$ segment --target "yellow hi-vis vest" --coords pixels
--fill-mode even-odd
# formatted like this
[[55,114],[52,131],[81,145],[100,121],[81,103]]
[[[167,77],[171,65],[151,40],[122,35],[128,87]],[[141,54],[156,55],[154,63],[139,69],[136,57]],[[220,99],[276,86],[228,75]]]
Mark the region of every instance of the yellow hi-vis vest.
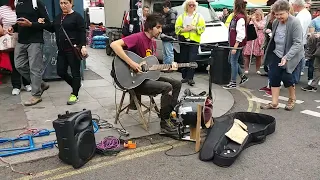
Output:
[[233,18],[234,14],[235,13],[231,13],[227,18],[226,22],[225,23],[226,27],[229,28],[230,23]]
[[198,13],[195,12],[193,15],[193,19],[191,25],[197,28],[195,30],[188,32],[181,32],[184,27],[183,26],[184,19],[187,15],[187,13],[185,12],[179,16],[176,21],[175,26],[175,33],[184,37],[185,39],[193,41],[200,43],[201,38],[201,34],[205,31],[205,27],[206,27],[204,18]]

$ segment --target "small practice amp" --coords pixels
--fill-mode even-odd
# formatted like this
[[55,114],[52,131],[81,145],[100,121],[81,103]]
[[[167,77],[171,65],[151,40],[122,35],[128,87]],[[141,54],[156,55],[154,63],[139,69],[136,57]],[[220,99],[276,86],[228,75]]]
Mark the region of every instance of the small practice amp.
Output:
[[92,115],[90,110],[83,110],[83,111],[71,113],[67,112],[63,115],[58,115],[58,119],[53,122],[53,126],[55,130],[56,134],[59,151],[59,158],[64,162],[71,165],[75,168],[79,168],[89,161],[95,154],[96,146],[93,124],[92,119]]

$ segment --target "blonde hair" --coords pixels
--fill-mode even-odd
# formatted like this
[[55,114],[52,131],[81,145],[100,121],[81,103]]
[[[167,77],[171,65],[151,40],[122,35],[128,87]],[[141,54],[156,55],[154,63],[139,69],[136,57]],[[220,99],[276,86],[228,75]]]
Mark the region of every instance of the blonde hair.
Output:
[[294,16],[295,14],[294,10],[292,5],[290,5],[289,13]]
[[182,5],[183,8],[186,13],[188,9],[188,5],[190,2],[194,2],[195,6],[195,10],[196,10],[198,6],[198,2],[195,1],[197,0],[185,0],[183,4]]
[[257,8],[259,9],[256,9],[255,13],[257,13],[261,16],[261,20],[263,20],[264,16],[264,14],[262,10],[263,9]]

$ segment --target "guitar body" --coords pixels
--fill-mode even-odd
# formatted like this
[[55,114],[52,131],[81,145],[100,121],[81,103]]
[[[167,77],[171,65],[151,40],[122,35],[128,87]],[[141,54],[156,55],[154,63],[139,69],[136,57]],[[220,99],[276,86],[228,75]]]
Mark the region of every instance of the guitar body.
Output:
[[[158,71],[150,71],[138,73],[134,72],[126,62],[121,59],[117,56],[116,56],[114,60],[114,66],[115,76],[114,78],[116,83],[120,88],[125,89],[132,89],[140,85],[146,80],[155,80],[159,79],[160,75],[160,70]],[[150,56],[143,58],[142,58],[138,55],[130,51],[125,51],[128,56],[134,61],[139,64],[147,64],[148,66],[157,65],[159,64],[158,59],[154,56]]]

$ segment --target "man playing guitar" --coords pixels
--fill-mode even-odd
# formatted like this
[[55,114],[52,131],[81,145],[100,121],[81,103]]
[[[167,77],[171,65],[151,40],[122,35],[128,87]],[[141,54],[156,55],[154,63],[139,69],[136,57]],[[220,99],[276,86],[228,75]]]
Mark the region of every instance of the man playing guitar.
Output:
[[[119,58],[126,62],[132,69],[136,71],[141,72],[142,70],[141,66],[128,57],[125,52],[124,49],[131,51],[142,57],[146,57],[155,54],[156,44],[153,38],[157,38],[161,34],[162,30],[163,19],[158,15],[152,14],[147,17],[144,26],[144,32],[141,32],[130,35],[122,39],[112,42],[110,46]],[[161,133],[170,134],[177,134],[177,128],[175,122],[171,120],[170,115],[174,107],[177,103],[177,101],[181,88],[181,82],[177,80],[170,78],[165,77],[161,77],[156,81],[150,80],[146,80],[140,85],[134,89],[136,94],[149,95],[153,95],[162,94],[161,99],[161,104],[160,115],[161,119],[160,123],[161,129]],[[171,70],[177,70],[176,64],[175,62],[172,66]]]

